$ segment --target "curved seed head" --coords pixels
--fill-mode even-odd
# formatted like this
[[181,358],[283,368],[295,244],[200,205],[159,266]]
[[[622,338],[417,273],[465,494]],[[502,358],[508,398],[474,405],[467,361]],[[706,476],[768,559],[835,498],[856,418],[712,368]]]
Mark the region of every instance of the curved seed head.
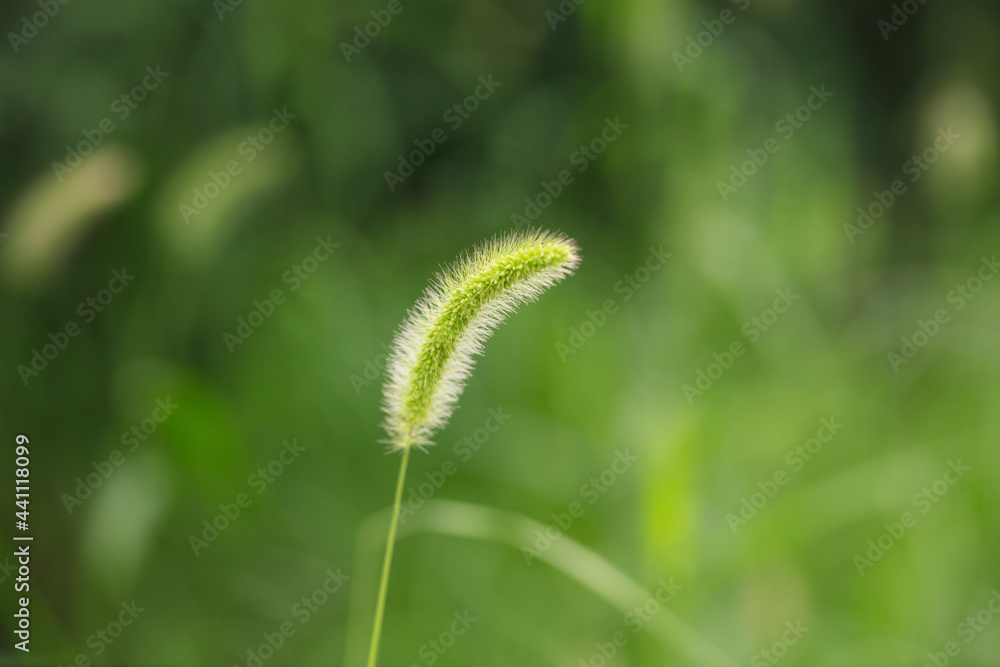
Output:
[[535,300],[544,290],[570,275],[580,262],[579,247],[564,235],[534,230],[497,237],[461,256],[450,266],[438,274],[407,316],[397,333],[387,362],[383,406],[390,450],[401,450],[411,446],[424,447],[431,444],[430,437],[447,423],[474,365],[474,356],[483,352],[483,344],[500,322],[521,303]]

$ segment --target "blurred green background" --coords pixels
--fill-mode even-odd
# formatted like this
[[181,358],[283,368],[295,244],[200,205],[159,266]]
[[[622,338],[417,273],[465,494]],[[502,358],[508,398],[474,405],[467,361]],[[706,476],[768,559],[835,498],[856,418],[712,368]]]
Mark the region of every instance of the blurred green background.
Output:
[[[445,479],[405,526],[396,553],[380,656],[384,665],[618,665],[723,664],[851,665],[1000,664],[1000,411],[1000,284],[990,267],[1000,247],[997,126],[1000,6],[989,0],[916,3],[846,1],[410,2],[36,2],[11,0],[0,11],[0,141],[4,158],[0,183],[0,423],[3,478],[13,480],[15,435],[27,434],[31,453],[31,654],[14,650],[15,569],[1,560],[5,665],[355,665],[365,648],[397,458],[383,455],[380,406],[381,363],[396,327],[437,268],[477,242],[527,221],[577,238],[585,257],[577,275],[519,312],[493,336],[438,447],[411,460],[408,491]],[[676,592],[641,623],[606,598],[634,599],[628,581],[654,597],[664,582]],[[524,545],[566,560],[559,568],[527,557],[515,538],[529,519],[548,526],[552,542]],[[491,408],[510,415],[493,434],[484,430]],[[625,471],[608,473],[619,455],[637,458]],[[583,513],[558,530],[573,502]],[[671,255],[660,267],[651,249]]]

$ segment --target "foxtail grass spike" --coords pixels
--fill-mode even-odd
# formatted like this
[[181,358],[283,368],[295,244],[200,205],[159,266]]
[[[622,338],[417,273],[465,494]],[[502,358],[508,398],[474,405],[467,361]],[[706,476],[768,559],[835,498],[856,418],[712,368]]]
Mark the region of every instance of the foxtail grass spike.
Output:
[[474,356],[483,353],[483,344],[500,322],[521,303],[536,300],[544,290],[570,275],[580,262],[579,249],[574,241],[562,235],[538,230],[530,230],[497,237],[461,256],[449,267],[440,272],[408,315],[397,333],[387,364],[383,409],[387,415],[384,426],[388,434],[387,444],[394,451],[415,446],[422,449],[431,444],[431,436],[447,423],[474,365]]

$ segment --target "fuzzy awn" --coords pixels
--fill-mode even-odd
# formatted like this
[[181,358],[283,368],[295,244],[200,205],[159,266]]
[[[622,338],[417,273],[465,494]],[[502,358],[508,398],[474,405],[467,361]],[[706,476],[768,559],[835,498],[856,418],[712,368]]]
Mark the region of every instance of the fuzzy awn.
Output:
[[399,328],[387,363],[383,405],[389,450],[403,452],[396,490],[377,604],[368,665],[375,666],[399,510],[410,449],[431,446],[431,436],[447,423],[473,367],[474,356],[483,352],[483,344],[499,323],[521,303],[534,300],[546,289],[571,274],[580,262],[579,249],[574,241],[560,234],[531,230],[498,237],[462,256],[450,267],[439,273]]

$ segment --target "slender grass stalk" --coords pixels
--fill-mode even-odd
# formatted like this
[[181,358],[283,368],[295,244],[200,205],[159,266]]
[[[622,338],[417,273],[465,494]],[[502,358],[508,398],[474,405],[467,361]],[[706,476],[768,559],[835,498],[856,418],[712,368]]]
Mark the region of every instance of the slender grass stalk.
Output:
[[376,665],[397,524],[410,449],[417,447],[424,451],[430,444],[433,433],[446,425],[473,367],[473,356],[483,353],[483,344],[499,323],[521,303],[537,299],[543,291],[571,274],[581,260],[575,243],[564,236],[536,230],[495,238],[461,257],[448,268],[440,272],[399,328],[387,363],[383,405],[389,451],[403,451],[385,554],[367,666]]
[[368,667],[375,667],[377,659],[378,646],[380,638],[392,558],[400,508],[409,457],[410,447],[404,449],[399,471],[392,513],[380,582],[373,630],[369,652]]

